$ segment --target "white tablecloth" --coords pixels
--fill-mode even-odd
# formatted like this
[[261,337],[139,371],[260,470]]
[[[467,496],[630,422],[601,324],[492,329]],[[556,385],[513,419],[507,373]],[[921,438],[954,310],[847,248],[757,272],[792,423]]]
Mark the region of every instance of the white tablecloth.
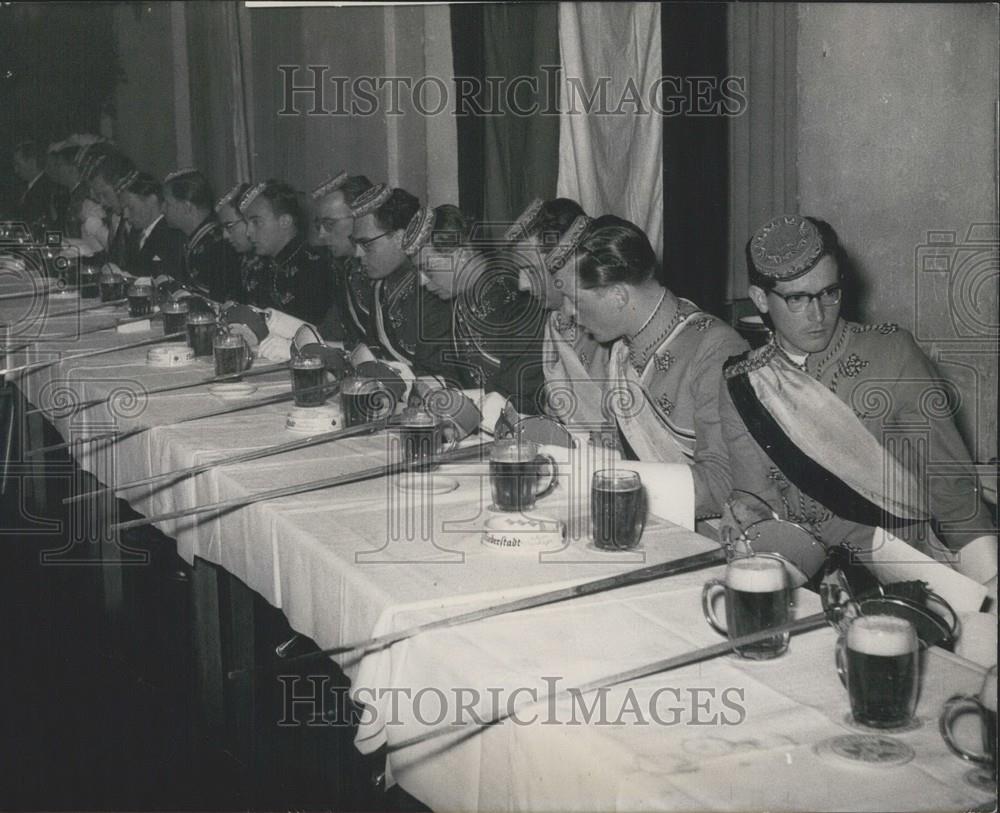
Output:
[[[444,737],[391,752],[390,769],[402,786],[436,809],[955,809],[981,803],[985,798],[960,779],[968,766],[946,753],[933,719],[947,694],[976,688],[981,673],[973,666],[937,652],[930,654],[920,711],[924,728],[902,736],[918,753],[913,763],[894,769],[861,768],[816,755],[813,744],[845,731],[846,696],[832,667],[832,633],[826,629],[793,640],[790,654],[773,664],[749,665],[725,659],[629,684],[608,694],[610,708],[630,690],[642,705],[657,688],[677,689],[684,712],[677,724],[596,724],[516,725],[508,722],[452,744]],[[199,557],[222,566],[283,611],[294,628],[327,648],[444,615],[711,549],[715,543],[654,518],[646,527],[641,553],[609,555],[593,551],[580,539],[552,557],[508,555],[480,545],[480,508],[488,503],[487,482],[462,476],[457,489],[424,502],[385,479],[258,504],[213,517],[163,523],[187,562]],[[487,699],[492,688],[506,703],[514,689],[544,689],[546,676],[568,686],[717,639],[701,618],[698,594],[706,572],[417,637],[356,661],[343,660],[356,697],[372,705],[358,735],[358,747],[369,752],[387,741],[393,748],[426,730],[411,701],[397,704],[399,724],[390,724],[392,689],[414,693],[425,687],[423,717],[433,717],[435,694],[464,688]],[[79,464],[109,485],[293,438],[283,427],[287,404],[176,426],[167,426],[183,417],[226,405],[200,388],[124,403],[113,416],[105,405],[53,422],[66,438],[117,429],[149,428],[114,445],[76,451]],[[371,436],[207,472],[173,485],[148,487],[120,495],[147,515],[360,469],[385,459],[385,438]],[[213,373],[207,361],[169,371],[147,367],[145,347],[54,366],[18,377],[29,400],[46,407],[58,402],[58,389],[84,399],[105,395],[128,381],[139,388],[206,378]],[[694,725],[691,691],[715,692],[712,710],[746,718],[733,725]],[[61,346],[68,353],[144,338],[105,333]],[[257,397],[288,390],[287,372],[254,379]],[[559,491],[539,503],[539,511],[565,519],[569,507]],[[112,318],[100,314],[81,317],[83,328]],[[736,708],[720,707],[723,690]]]

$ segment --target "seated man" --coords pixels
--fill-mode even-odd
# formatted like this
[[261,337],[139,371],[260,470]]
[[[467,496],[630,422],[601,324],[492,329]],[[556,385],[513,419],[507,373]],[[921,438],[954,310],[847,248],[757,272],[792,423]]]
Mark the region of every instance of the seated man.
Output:
[[108,240],[106,250],[106,260],[131,273],[137,249],[138,236],[129,226],[127,219],[122,216],[122,204],[116,189],[124,177],[135,170],[135,166],[128,157],[106,144],[96,143],[87,151],[91,159],[87,169],[87,176],[92,198],[103,207],[108,231]]
[[326,340],[343,342],[352,347],[362,340],[366,333],[371,306],[373,283],[363,270],[352,241],[354,220],[350,207],[359,195],[373,186],[366,176],[350,176],[344,171],[315,188],[311,195],[315,205],[314,219],[315,241],[328,252],[334,292],[333,303],[329,311],[318,326],[321,336]]
[[372,305],[363,344],[355,349],[356,360],[372,354],[400,362],[411,369],[414,375],[435,375],[457,380],[456,370],[447,360],[451,339],[451,306],[421,288],[413,261],[419,224],[422,220],[418,200],[406,191],[379,184],[359,195],[351,206],[354,222],[353,242],[361,253],[362,266],[368,277],[374,281]]
[[543,367],[545,383],[541,410],[568,425],[574,425],[584,431],[594,431],[608,423],[602,405],[600,380],[605,377],[609,351],[562,312],[563,292],[549,266],[552,257],[572,254],[590,221],[577,202],[564,197],[544,202],[539,198],[528,206],[504,235],[511,247],[511,260],[519,267],[519,287],[533,296],[549,314],[543,330]]
[[470,226],[456,206],[443,205],[425,214],[425,226],[413,240],[421,282],[427,290],[453,307],[452,351],[461,387],[482,388],[487,397],[483,407],[485,425],[491,430],[507,401],[519,414],[535,414],[539,411],[544,380],[542,365],[542,338],[548,313],[536,299],[518,288],[518,268],[504,251],[480,249],[470,242]]
[[718,516],[730,491],[729,461],[720,426],[718,396],[724,360],[746,349],[746,344],[729,325],[699,310],[694,304],[677,297],[655,279],[657,257],[645,234],[636,225],[610,214],[590,222],[573,256],[555,258],[555,277],[564,293],[563,310],[601,344],[614,343],[610,352],[604,397],[605,407],[615,421],[626,459],[688,465],[693,482],[696,519]]
[[224,232],[214,213],[214,196],[207,178],[199,170],[187,169],[170,173],[164,180],[164,212],[167,223],[183,232],[186,237],[183,256],[183,282],[192,290],[217,302],[236,298],[239,293],[239,260],[237,254],[224,238]]
[[238,281],[237,292],[233,297],[237,302],[257,306],[258,302],[257,296],[261,281],[261,263],[248,236],[248,225],[239,210],[239,202],[252,186],[247,183],[238,183],[216,202],[215,210],[225,238],[239,258]]
[[940,559],[953,559],[957,570],[983,584],[997,578],[997,535],[981,498],[976,473],[949,411],[932,406],[948,399],[939,374],[908,332],[893,324],[868,325],[849,322],[840,315],[845,258],[834,230],[827,223],[796,215],[784,215],[759,228],[747,245],[750,298],[774,328],[770,342],[727,363],[720,403],[723,431],[730,453],[733,488],[761,497],[778,515],[806,526],[828,546],[847,545],[859,551],[871,548],[874,529],[880,526]]
[[170,226],[166,221],[163,211],[162,187],[159,181],[144,173],[132,171],[116,185],[115,190],[121,202],[123,215],[137,235],[134,258],[128,270],[136,276],[145,276],[155,280],[160,277],[168,277],[174,280],[183,280],[183,256],[184,236],[182,232]]
[[248,225],[248,236],[262,262],[262,283],[258,296],[258,306],[277,310],[314,325],[322,319],[329,306],[331,295],[329,278],[323,257],[306,243],[307,228],[297,194],[289,185],[277,180],[269,180],[253,186],[240,201],[240,211]]
[[13,152],[13,166],[15,173],[25,186],[18,199],[13,213],[16,218],[25,222],[30,226],[41,225],[51,227],[58,224],[52,199],[57,186],[45,171],[45,154],[40,144],[31,140],[18,143]]

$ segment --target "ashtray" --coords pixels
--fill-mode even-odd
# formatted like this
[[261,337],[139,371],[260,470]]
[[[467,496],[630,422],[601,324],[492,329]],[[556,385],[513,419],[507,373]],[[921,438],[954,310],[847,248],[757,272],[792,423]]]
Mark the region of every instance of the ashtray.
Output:
[[190,364],[194,359],[194,351],[188,345],[181,343],[157,345],[148,351],[146,360],[148,365],[154,367],[176,367]]
[[559,550],[564,547],[565,525],[560,520],[542,515],[528,515],[518,512],[501,512],[491,506],[486,512],[487,516],[482,536],[481,543],[488,548],[508,554],[531,553]]
[[306,435],[320,434],[332,431],[340,422],[340,411],[338,407],[333,405],[324,405],[315,407],[293,407],[286,417],[286,429],[292,433]]

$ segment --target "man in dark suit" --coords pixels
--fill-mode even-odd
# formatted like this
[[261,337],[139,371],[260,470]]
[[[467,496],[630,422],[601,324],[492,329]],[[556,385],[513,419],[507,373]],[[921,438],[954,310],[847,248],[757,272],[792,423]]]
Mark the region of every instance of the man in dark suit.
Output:
[[23,141],[14,148],[13,161],[15,173],[26,185],[15,205],[15,216],[31,225],[53,225],[56,221],[56,214],[53,210],[53,200],[55,186],[51,179],[45,174],[44,165],[45,156],[39,144],[33,141]]
[[134,171],[124,177],[116,187],[116,191],[122,203],[123,215],[129,222],[137,237],[135,260],[128,271],[138,276],[148,276],[154,279],[166,275],[180,282],[184,282],[184,267],[183,263],[185,236],[180,230],[170,227],[164,219],[162,189],[160,182],[148,174]]

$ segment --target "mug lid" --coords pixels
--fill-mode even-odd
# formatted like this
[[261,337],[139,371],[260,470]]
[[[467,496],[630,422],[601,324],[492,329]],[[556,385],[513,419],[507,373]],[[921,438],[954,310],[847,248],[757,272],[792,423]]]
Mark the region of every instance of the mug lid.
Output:
[[178,301],[170,300],[161,304],[160,308],[162,312],[178,313],[190,311],[187,303],[183,301]]
[[202,312],[195,312],[188,315],[187,322],[190,324],[206,324],[215,323],[216,318],[213,314]]
[[291,366],[295,369],[312,369],[321,368],[325,366],[323,359],[312,356],[299,356],[291,360]]
[[129,295],[151,295],[152,293],[151,285],[139,283],[134,283],[128,287],[128,291]]

